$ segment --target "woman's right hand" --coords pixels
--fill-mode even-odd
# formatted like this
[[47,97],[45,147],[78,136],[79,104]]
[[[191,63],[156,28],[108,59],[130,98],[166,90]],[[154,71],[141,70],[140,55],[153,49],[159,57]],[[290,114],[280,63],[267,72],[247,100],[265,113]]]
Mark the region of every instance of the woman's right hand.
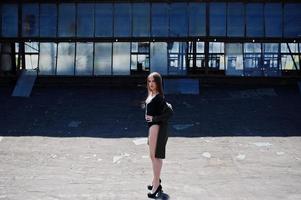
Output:
[[145,115],[145,118],[147,122],[152,122],[153,120],[153,116],[147,115]]

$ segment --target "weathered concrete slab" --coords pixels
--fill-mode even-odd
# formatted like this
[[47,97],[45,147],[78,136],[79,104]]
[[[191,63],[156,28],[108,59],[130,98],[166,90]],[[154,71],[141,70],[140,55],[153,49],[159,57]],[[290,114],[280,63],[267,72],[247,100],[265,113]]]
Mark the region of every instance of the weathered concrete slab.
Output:
[[37,76],[37,71],[35,70],[23,70],[19,78],[12,94],[12,96],[17,97],[29,97],[30,95],[34,84]]
[[[150,183],[152,176],[151,164],[148,155],[148,147],[144,138],[124,138],[120,139],[88,138],[32,137],[3,137],[0,143],[0,199],[18,200],[29,199],[33,200],[48,199],[85,200],[94,199],[98,200],[131,199],[146,199],[147,190],[146,185]],[[253,200],[261,199],[268,200],[301,200],[301,137],[295,137],[199,137],[197,138],[170,138],[167,145],[167,157],[164,161],[162,176],[162,184],[164,192],[164,199],[179,200],[194,200],[198,199],[215,200],[240,200],[244,199]]]

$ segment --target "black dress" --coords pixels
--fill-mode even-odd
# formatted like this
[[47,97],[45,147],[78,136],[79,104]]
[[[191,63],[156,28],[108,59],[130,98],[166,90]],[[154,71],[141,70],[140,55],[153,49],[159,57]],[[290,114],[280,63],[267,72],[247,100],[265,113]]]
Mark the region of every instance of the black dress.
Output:
[[[150,102],[146,104],[146,115],[154,116],[158,116],[162,114],[165,102],[163,97],[159,94],[157,94]],[[162,124],[160,123],[162,122],[148,122],[148,127],[150,127],[155,124],[158,125]]]
[[159,130],[156,144],[155,157],[157,158],[164,159],[165,157],[166,146],[168,138],[168,132],[167,134],[168,124],[168,120],[173,114],[173,110],[168,106],[167,105],[165,99],[159,94],[158,94],[147,104],[146,105],[146,114],[152,116],[153,116],[153,118],[152,122],[148,122],[148,127],[150,127],[155,124],[159,125]]

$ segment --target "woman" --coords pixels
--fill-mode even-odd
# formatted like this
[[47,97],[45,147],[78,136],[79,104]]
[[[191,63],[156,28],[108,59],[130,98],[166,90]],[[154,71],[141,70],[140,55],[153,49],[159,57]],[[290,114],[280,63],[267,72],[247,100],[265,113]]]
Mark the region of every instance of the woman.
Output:
[[161,160],[165,158],[165,147],[168,139],[167,132],[167,122],[173,113],[172,109],[170,105],[166,103],[163,92],[162,83],[162,79],[159,73],[153,71],[147,78],[147,82],[148,96],[146,100],[146,109],[145,118],[148,124],[149,130],[148,142],[149,146],[149,151],[152,164],[153,172],[153,176],[152,185],[147,188],[153,191],[147,194],[149,198],[155,198],[161,194],[162,190],[161,181],[160,177],[163,161]]

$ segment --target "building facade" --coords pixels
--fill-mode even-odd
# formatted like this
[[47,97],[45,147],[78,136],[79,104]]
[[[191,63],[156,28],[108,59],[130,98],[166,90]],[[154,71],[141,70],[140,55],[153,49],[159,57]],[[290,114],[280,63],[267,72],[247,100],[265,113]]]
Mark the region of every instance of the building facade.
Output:
[[228,0],[196,1],[85,1],[48,1],[11,0],[0,2],[0,52],[1,56],[0,69],[2,76],[15,73],[22,69],[37,69],[38,76],[92,76],[130,76],[145,75],[153,71],[157,71],[166,76],[211,76],[218,75],[228,77],[285,77],[300,76],[301,62],[301,1],[281,1],[277,0],[261,1]]

